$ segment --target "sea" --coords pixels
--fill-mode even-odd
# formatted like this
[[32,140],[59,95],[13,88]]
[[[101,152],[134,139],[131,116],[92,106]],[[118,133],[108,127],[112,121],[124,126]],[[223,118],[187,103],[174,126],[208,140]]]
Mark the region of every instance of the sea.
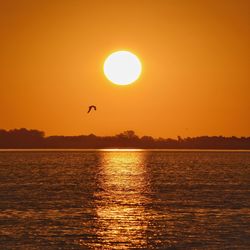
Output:
[[155,150],[111,149],[100,150],[1,150],[0,155],[0,249],[43,249],[167,249],[174,250],[191,249],[221,249],[235,249],[239,250],[250,249],[250,151]]

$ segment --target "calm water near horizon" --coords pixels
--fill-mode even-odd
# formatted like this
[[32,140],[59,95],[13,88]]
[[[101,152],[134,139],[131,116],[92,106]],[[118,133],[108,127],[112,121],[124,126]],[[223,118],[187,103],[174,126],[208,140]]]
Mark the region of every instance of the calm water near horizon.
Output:
[[250,151],[229,151],[141,150],[42,150],[0,150],[0,249],[173,249],[250,249]]

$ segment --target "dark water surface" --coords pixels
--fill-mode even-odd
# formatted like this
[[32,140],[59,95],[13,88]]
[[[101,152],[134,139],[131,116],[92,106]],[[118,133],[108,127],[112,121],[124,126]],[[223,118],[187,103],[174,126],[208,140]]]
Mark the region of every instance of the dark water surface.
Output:
[[250,152],[202,152],[166,151],[162,152],[152,151],[75,151],[41,152],[0,152],[0,249],[241,249],[250,249]]

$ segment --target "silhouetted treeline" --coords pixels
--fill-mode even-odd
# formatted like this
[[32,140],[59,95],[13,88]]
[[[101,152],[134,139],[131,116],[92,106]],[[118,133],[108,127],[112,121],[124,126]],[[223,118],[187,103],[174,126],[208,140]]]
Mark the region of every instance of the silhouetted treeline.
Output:
[[56,148],[61,149],[72,148],[76,149],[97,148],[140,148],[171,149],[250,149],[250,137],[239,137],[205,136],[181,138],[179,135],[177,139],[154,138],[150,136],[144,136],[140,137],[136,135],[134,131],[126,131],[114,136],[96,136],[92,134],[88,135],[70,136],[51,136],[45,137],[44,132],[36,130],[28,130],[23,128],[21,129],[16,129],[7,131],[5,130],[0,130],[0,148],[4,149],[33,148]]

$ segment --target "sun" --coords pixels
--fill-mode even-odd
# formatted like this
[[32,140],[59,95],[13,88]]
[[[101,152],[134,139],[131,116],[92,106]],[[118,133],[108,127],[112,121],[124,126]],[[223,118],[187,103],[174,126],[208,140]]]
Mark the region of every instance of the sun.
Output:
[[140,77],[142,69],[142,66],[140,61],[137,56],[132,53],[128,51],[116,51],[108,56],[104,63],[104,68],[103,66],[104,73],[108,80],[115,84],[122,85],[126,85],[130,84],[134,82]]

